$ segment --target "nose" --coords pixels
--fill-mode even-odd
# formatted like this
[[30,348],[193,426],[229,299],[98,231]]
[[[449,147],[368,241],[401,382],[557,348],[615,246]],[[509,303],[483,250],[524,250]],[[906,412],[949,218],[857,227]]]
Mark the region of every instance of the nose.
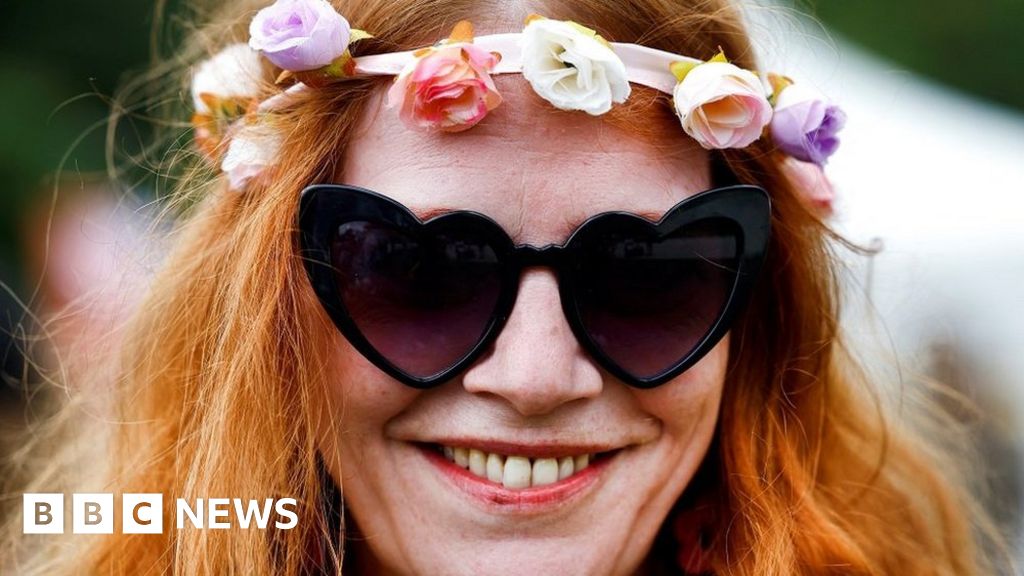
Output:
[[565,317],[560,303],[557,280],[554,271],[542,268],[527,268],[521,277],[516,301],[507,322],[489,352],[474,364],[463,376],[463,386],[469,393],[490,394],[505,400],[524,416],[547,414],[573,400],[596,397],[602,391],[602,377],[598,368],[580,347]]

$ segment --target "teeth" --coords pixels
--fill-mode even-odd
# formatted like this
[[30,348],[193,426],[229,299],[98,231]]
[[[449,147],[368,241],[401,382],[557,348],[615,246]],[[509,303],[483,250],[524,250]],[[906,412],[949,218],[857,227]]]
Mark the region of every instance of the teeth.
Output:
[[574,471],[580,471],[588,467],[589,463],[589,455],[585,454],[583,455],[579,455],[574,458]]
[[592,454],[586,454],[557,458],[542,458],[532,459],[522,456],[509,456],[493,453],[487,453],[477,449],[443,446],[442,451],[446,459],[469,471],[474,475],[502,485],[510,489],[521,489],[551,484],[567,478],[587,468],[592,460]]
[[532,486],[538,486],[552,484],[558,481],[559,465],[557,460],[553,458],[543,458],[535,460],[532,470]]
[[475,475],[479,477],[486,477],[486,455],[481,450],[471,449],[469,452],[469,470]]
[[506,459],[502,480],[502,484],[507,488],[518,489],[531,487],[531,464],[529,459],[521,456],[512,456]]
[[463,468],[469,468],[469,451],[465,448],[454,448],[453,453],[453,457],[448,459],[453,459],[455,463],[459,466]]
[[574,458],[569,456],[559,459],[558,479],[561,480],[570,476],[574,473]]
[[505,460],[503,456],[489,452],[486,462],[486,476],[491,482],[500,483],[503,479],[503,473]]

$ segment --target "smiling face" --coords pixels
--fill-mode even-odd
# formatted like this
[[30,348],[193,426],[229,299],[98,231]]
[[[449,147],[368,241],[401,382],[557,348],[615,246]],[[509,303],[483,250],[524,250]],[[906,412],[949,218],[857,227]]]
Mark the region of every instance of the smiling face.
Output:
[[[379,371],[338,333],[324,416],[330,423],[319,439],[329,470],[341,484],[349,516],[358,526],[363,538],[346,545],[359,547],[363,572],[431,574],[622,574],[637,570],[667,513],[695,473],[710,444],[716,422],[728,354],[728,337],[694,366],[667,384],[650,390],[632,389],[600,368],[578,344],[562,312],[555,273],[545,268],[528,268],[521,277],[514,309],[492,348],[455,379],[425,391],[411,389]],[[404,204],[419,215],[459,209],[479,211],[499,223],[516,244],[561,244],[586,217],[619,209],[655,219],[681,200],[710,187],[708,155],[668,121],[662,137],[642,140],[594,116],[556,111],[539,101],[520,77],[497,77],[505,102],[474,129],[458,134],[425,133],[405,127],[394,112],[371,105],[350,148],[339,181],[375,190]]]

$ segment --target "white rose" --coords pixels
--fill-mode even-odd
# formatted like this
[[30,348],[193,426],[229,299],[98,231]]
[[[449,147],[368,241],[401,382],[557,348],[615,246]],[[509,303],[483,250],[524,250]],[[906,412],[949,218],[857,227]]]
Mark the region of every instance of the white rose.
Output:
[[203,94],[212,95],[216,100],[247,99],[255,98],[260,95],[263,75],[259,54],[246,44],[238,43],[229,46],[201,64],[193,75],[191,90],[195,108],[198,113],[208,115],[213,113],[206,101],[202,98]]
[[674,89],[673,98],[675,110],[685,131],[707,149],[743,148],[760,138],[762,131],[772,118],[772,108],[766,97],[763,85],[755,74],[726,62],[712,61],[695,66]]
[[587,29],[569,22],[539,18],[533,20],[524,28],[522,36],[522,74],[536,93],[559,109],[584,111],[592,115],[599,115],[609,111],[613,103],[623,103],[631,93],[625,65],[612,49]]
[[231,190],[242,190],[253,180],[259,177],[269,168],[277,164],[281,146],[281,134],[277,129],[264,123],[256,123],[242,125],[235,130],[220,168],[228,175]]

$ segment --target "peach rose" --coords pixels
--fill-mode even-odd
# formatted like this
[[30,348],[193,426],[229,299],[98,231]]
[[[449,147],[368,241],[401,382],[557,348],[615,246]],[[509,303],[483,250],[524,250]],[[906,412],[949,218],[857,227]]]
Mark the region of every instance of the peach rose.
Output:
[[724,61],[711,61],[694,66],[675,87],[673,98],[675,109],[685,131],[706,149],[742,148],[757,140],[772,118],[772,109],[760,80],[753,73]]
[[468,42],[455,42],[426,49],[398,75],[388,93],[387,104],[389,108],[401,104],[400,117],[408,124],[419,128],[436,129],[448,132],[456,132],[468,129],[479,122],[490,111],[499,106],[502,100],[489,73],[498,62],[497,56]]

